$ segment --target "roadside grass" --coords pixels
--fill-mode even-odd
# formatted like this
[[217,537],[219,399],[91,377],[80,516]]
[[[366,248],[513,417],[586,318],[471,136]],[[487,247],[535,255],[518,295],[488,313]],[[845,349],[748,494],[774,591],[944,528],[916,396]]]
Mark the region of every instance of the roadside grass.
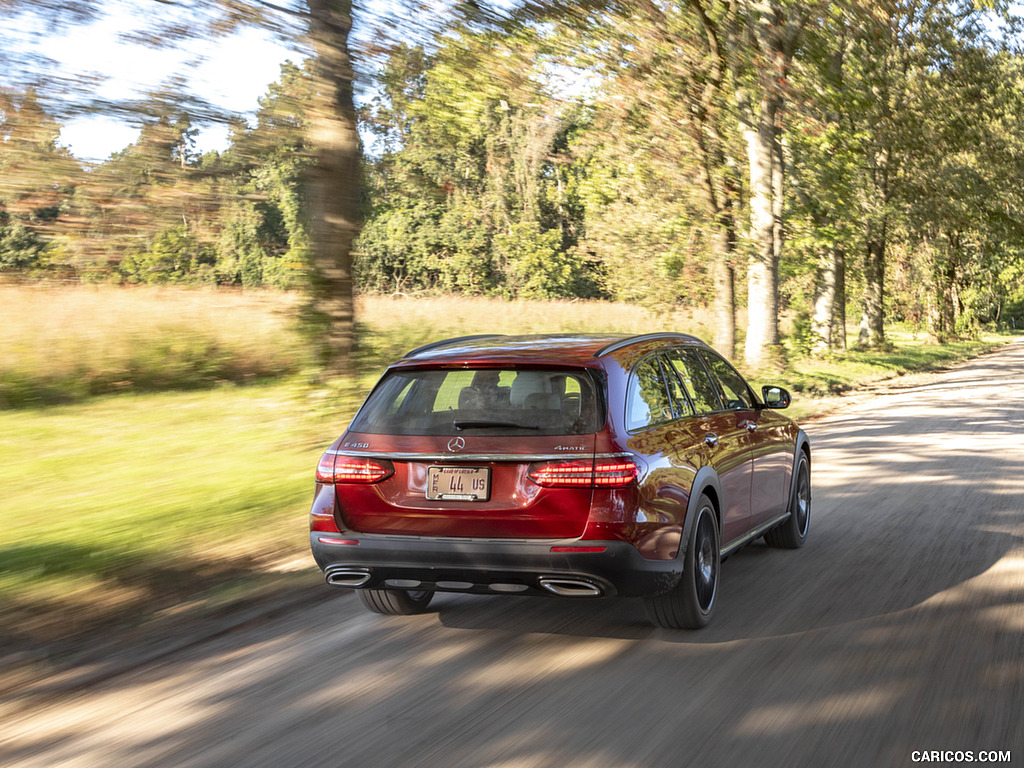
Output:
[[120,392],[145,392],[207,388],[227,381],[240,383],[279,378],[296,372],[308,362],[308,354],[290,320],[296,299],[290,294],[147,287],[129,289],[110,286],[53,287],[0,285],[0,409],[78,402],[92,396]]
[[[23,650],[182,611],[182,605],[201,606],[239,599],[275,581],[274,566],[292,560],[299,569],[313,570],[305,525],[314,468],[322,449],[339,434],[384,365],[414,347],[442,337],[483,333],[687,331],[707,338],[707,317],[699,314],[653,315],[640,308],[596,302],[510,302],[467,298],[391,299],[361,298],[361,375],[344,400],[320,408],[298,376],[241,387],[219,379],[201,380],[202,390],[146,393],[133,384],[116,395],[94,396],[72,405],[40,406],[49,400],[29,400],[32,406],[0,411],[0,531],[0,646]],[[76,343],[60,341],[46,354],[34,349],[66,327],[46,312],[40,295],[24,300],[16,329],[0,324],[1,365],[9,370],[8,351],[21,345],[17,366],[36,381],[52,375],[57,391],[80,370],[104,370],[114,364],[101,350],[131,350],[157,317],[169,324],[168,339],[197,332],[219,340],[250,374],[231,381],[253,381],[277,369],[279,377],[305,365],[301,341],[286,319],[292,299],[285,296],[191,292],[86,290],[81,297],[65,289],[41,294],[58,305]],[[789,413],[799,419],[822,408],[821,395],[834,395],[894,375],[939,367],[1011,340],[1005,335],[939,346],[894,329],[889,337],[896,349],[886,353],[848,352],[820,362],[792,356],[785,371],[751,376],[754,383],[781,383],[797,395]],[[148,364],[155,373],[182,360],[150,348]],[[3,301],[13,289],[0,288],[5,321],[16,315]],[[172,388],[187,389],[173,372],[165,374]]]
[[758,390],[762,384],[780,383],[794,393],[794,402],[787,414],[797,419],[824,411],[837,398],[846,393],[891,378],[913,373],[940,369],[957,361],[969,358],[1001,346],[1020,335],[985,333],[976,338],[936,344],[918,334],[895,328],[887,330],[887,339],[893,349],[887,351],[872,351],[852,349],[822,358],[794,357],[789,360],[784,370],[778,373],[755,372],[750,378]]
[[305,531],[312,470],[330,431],[316,428],[304,415],[291,385],[228,387],[202,392],[129,395],[101,398],[80,405],[0,413],[0,485],[5,489],[0,524],[5,534],[0,549],[0,639],[14,648],[58,640],[116,617],[142,618],[213,587],[266,571],[268,564],[308,547]]
[[[299,374],[312,363],[312,353],[300,334],[295,319],[300,298],[293,293],[154,287],[0,285],[0,410],[80,402],[99,395],[127,392],[152,392],[210,388],[226,382],[249,383]],[[406,351],[442,337],[486,333],[521,334],[561,331],[640,333],[676,327],[708,338],[710,315],[700,310],[655,314],[639,306],[584,301],[513,302],[475,297],[388,298],[371,296],[358,299],[357,308],[361,331],[356,363],[370,376]]]

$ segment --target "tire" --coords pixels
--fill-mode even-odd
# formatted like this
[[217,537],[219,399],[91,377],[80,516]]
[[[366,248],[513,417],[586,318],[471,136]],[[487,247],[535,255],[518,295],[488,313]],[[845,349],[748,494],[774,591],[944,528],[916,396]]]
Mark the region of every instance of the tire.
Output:
[[424,612],[434,595],[433,591],[415,591],[380,589],[363,589],[357,591],[364,606],[372,612],[385,615],[411,615]]
[[811,494],[809,461],[807,455],[801,450],[798,456],[795,471],[796,480],[789,506],[790,516],[778,526],[765,534],[764,539],[768,545],[776,548],[793,549],[802,547],[805,543],[808,535],[811,506]]
[[711,620],[716,603],[720,566],[720,536],[715,508],[709,497],[702,494],[698,502],[696,516],[688,538],[684,561],[683,575],[675,588],[668,592],[645,598],[645,605],[649,618],[656,626],[673,629],[696,629],[706,626]]

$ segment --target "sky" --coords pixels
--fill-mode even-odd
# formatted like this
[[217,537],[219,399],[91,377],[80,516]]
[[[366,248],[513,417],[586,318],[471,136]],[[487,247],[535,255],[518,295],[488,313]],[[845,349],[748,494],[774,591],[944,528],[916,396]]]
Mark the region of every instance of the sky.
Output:
[[[125,6],[115,5],[112,13],[86,27],[74,27],[57,34],[32,35],[30,17],[21,17],[22,29],[8,29],[0,43],[21,46],[21,50],[34,50],[58,62],[62,72],[96,72],[107,78],[95,94],[112,100],[130,98],[158,86],[172,76],[188,73],[193,92],[220,107],[243,113],[253,113],[269,84],[279,79],[281,63],[289,59],[297,61],[297,55],[260,30],[248,29],[233,37],[215,41],[203,40],[192,41],[187,49],[156,50],[119,41],[118,33],[139,26]],[[111,118],[79,118],[66,124],[61,134],[61,143],[81,159],[99,161],[131,144],[138,135],[137,129]],[[197,143],[199,151],[222,150],[227,147],[227,127],[222,125],[202,128]],[[201,57],[206,60],[193,69],[188,68],[188,60]]]

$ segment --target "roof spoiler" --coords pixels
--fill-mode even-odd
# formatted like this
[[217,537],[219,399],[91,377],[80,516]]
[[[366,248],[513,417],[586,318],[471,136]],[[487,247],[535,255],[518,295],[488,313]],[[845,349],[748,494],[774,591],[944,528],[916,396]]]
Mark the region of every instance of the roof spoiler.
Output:
[[403,359],[416,357],[426,352],[431,351],[460,343],[478,339],[495,338],[501,337],[501,334],[477,334],[447,339],[430,343],[411,350],[404,355]]

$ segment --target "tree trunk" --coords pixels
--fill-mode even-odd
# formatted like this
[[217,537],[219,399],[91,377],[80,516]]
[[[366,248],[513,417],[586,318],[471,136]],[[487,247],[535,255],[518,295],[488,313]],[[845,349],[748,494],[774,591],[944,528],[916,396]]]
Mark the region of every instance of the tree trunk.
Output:
[[769,349],[778,345],[778,255],[775,251],[776,226],[773,187],[773,163],[775,156],[775,119],[777,104],[773,99],[763,99],[758,115],[757,125],[744,127],[744,135],[747,146],[750,171],[750,203],[751,213],[750,236],[754,248],[748,267],[748,328],[745,349],[745,362],[752,368],[760,368],[766,361]]
[[846,346],[845,317],[845,255],[841,245],[833,244],[825,255],[817,273],[813,314],[811,322],[814,341],[812,351],[814,355],[821,356],[833,349],[845,350]]
[[959,232],[953,232],[948,235],[949,253],[945,272],[950,320],[948,330],[951,335],[956,336],[963,309],[958,284],[957,278],[962,246]]
[[884,283],[884,257],[886,245],[886,235],[884,221],[878,231],[869,233],[865,263],[865,284],[859,341],[862,345],[874,348],[883,346],[885,342],[884,329],[883,287]]
[[781,127],[776,125],[772,146],[773,156],[772,173],[773,239],[773,249],[775,257],[776,271],[783,252],[784,231],[783,230],[785,167],[785,151]]
[[308,0],[311,36],[316,59],[316,87],[314,99],[308,108],[309,137],[316,159],[309,176],[309,200],[314,262],[313,311],[325,324],[321,340],[325,375],[329,378],[351,374],[351,354],[355,339],[355,322],[352,264],[353,243],[360,231],[361,148],[357,128],[353,94],[353,72],[348,46],[348,36],[352,25],[351,0]]
[[734,270],[730,260],[733,248],[731,235],[726,230],[720,230],[716,233],[712,266],[714,291],[713,306],[713,337],[712,346],[730,360],[735,357],[735,303]]
[[833,348],[833,331],[835,315],[835,306],[837,279],[835,255],[837,250],[831,247],[824,259],[824,263],[819,267],[816,281],[814,306],[812,318],[812,331],[814,339],[812,353],[816,356],[822,356]]
[[957,322],[960,316],[961,308],[957,286],[957,260],[959,244],[956,234],[951,234],[946,237],[946,248],[934,256],[933,277],[935,300],[935,306],[930,315],[930,328],[933,336],[940,341],[945,341],[956,333]]
[[700,185],[709,215],[715,223],[710,239],[712,255],[713,301],[713,335],[712,346],[728,359],[732,360],[735,356],[735,289],[733,261],[736,249],[736,225],[733,203],[735,191],[723,171],[725,160],[715,136],[709,141],[704,135],[708,128],[706,122],[695,121],[692,127],[694,143],[701,161]]
[[835,295],[833,311],[833,325],[832,344],[834,349],[847,350],[846,323],[846,294],[845,271],[845,251],[841,245],[835,245],[833,251],[835,270]]

